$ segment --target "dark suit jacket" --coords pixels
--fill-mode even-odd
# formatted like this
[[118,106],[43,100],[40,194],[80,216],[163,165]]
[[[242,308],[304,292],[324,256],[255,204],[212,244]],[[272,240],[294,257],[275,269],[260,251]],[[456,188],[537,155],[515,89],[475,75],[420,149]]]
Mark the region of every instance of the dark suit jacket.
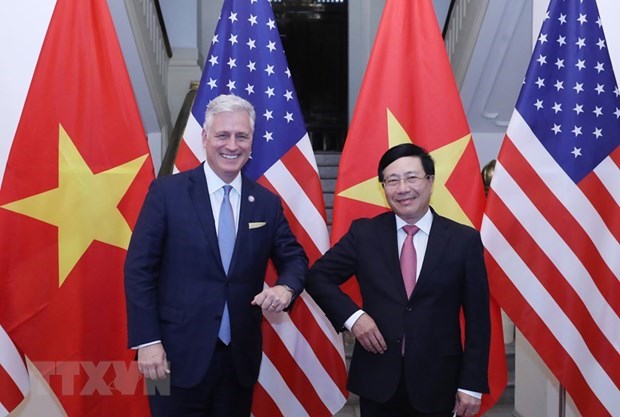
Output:
[[307,259],[302,248],[297,242],[284,216],[280,200],[276,195],[244,177],[243,181],[237,237],[228,277],[225,273],[221,262],[214,220],[203,165],[193,170],[155,180],[151,185],[132,236],[125,264],[125,285],[128,321],[128,346],[133,347],[156,340],[162,340],[171,368],[172,385],[183,387],[193,387],[204,377],[216,345],[224,302],[228,300],[232,337],[231,346],[235,369],[242,384],[250,386],[256,382],[261,358],[262,338],[260,326],[262,317],[261,309],[250,304],[254,296],[262,291],[268,259],[272,260],[279,274],[277,284],[286,284],[298,292],[302,291],[307,267]]
[[[490,337],[488,286],[480,236],[476,230],[452,221],[435,213],[423,265],[411,298],[407,298],[400,268],[395,214],[388,212],[371,219],[360,219],[353,222],[347,234],[312,267],[307,278],[306,289],[324,311],[337,330],[342,330],[344,323],[359,308],[338,286],[355,274],[359,283],[364,309],[375,321],[388,346],[387,351],[382,355],[367,352],[359,343],[355,345],[349,373],[348,387],[351,391],[361,396],[377,402],[387,401],[395,392],[404,365],[409,397],[415,408],[422,412],[452,411],[457,388],[488,393],[487,371]],[[462,342],[458,315],[462,307],[467,324],[464,349]],[[403,362],[401,347],[402,335],[406,335],[406,354]]]

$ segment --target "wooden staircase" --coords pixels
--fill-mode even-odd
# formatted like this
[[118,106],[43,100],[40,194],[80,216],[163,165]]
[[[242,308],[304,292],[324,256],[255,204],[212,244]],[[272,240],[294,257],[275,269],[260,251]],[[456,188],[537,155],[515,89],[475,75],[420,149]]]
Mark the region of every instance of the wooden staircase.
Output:
[[331,227],[333,211],[334,197],[338,167],[341,154],[340,152],[321,152],[315,154],[321,182],[326,210],[328,227],[331,233]]

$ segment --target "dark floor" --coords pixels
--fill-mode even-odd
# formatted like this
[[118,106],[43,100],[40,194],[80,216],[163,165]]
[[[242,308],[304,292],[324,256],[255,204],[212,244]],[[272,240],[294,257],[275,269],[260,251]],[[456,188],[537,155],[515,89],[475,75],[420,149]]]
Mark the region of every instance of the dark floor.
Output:
[[[514,417],[513,412],[514,406],[510,404],[498,404],[482,416],[484,417]],[[359,409],[357,404],[347,404],[341,411],[337,413],[334,417],[359,417]]]

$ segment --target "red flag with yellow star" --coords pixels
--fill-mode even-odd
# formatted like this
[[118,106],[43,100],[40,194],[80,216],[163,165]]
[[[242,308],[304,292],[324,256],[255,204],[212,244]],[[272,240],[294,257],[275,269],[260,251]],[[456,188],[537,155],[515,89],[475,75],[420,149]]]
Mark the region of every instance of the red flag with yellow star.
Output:
[[[15,415],[122,416],[148,416],[148,406],[133,358],[134,353],[127,349],[122,267],[131,232],[153,173],[145,135],[106,0],[75,1],[58,0],[54,3],[47,2],[34,16],[25,16],[18,7],[10,14],[3,9],[2,26],[16,20],[22,25],[12,25],[14,38],[23,43],[19,52],[32,57],[30,65],[20,57],[15,61],[24,67],[4,68],[15,86],[16,94],[3,98],[10,114],[2,115],[4,126],[14,126],[12,131],[3,128],[1,141],[9,146],[0,148],[0,324],[28,363],[31,391]],[[33,27],[22,23],[27,17],[40,18]],[[19,90],[24,93],[20,103]]]
[[[332,241],[336,242],[347,231],[352,220],[361,217],[371,217],[389,209],[377,176],[377,165],[382,154],[389,148],[402,143],[412,142],[427,149],[435,161],[436,174],[431,204],[439,214],[476,228],[480,227],[484,203],[484,192],[480,172],[480,166],[438,25],[431,0],[388,0],[385,7],[353,116],[340,163],[334,206]],[[492,341],[489,371],[490,395],[484,395],[481,414],[495,403],[506,385],[506,367],[500,309],[492,299]],[[360,300],[359,291],[349,280],[347,290]]]

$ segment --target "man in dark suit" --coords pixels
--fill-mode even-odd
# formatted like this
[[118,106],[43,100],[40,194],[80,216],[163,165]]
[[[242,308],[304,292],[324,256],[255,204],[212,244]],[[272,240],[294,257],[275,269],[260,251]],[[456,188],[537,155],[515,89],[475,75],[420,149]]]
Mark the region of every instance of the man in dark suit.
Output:
[[[307,270],[307,257],[290,230],[278,197],[239,173],[250,156],[255,116],[254,110],[250,103],[234,95],[217,96],[208,106],[202,135],[207,161],[193,170],[155,180],[151,186],[133,233],[125,264],[125,284],[128,320],[129,347],[136,348],[139,370],[150,380],[170,378],[170,395],[149,395],[152,416],[197,416],[246,417],[250,415],[253,387],[257,379],[261,359],[262,341],[261,329],[262,311],[281,312],[289,306],[295,295],[302,291]],[[264,275],[270,258],[278,271],[277,285],[264,288]]]
[[[355,220],[348,231],[336,245],[314,264],[307,278],[306,289],[324,311],[337,330],[349,329],[356,339],[349,372],[348,388],[359,396],[362,417],[452,417],[453,413],[470,416],[479,411],[481,394],[488,391],[487,373],[490,335],[488,286],[481,240],[478,231],[438,215],[429,205],[434,179],[434,162],[425,150],[413,144],[402,144],[389,149],[379,161],[378,175],[391,211],[372,218]],[[359,283],[363,306],[359,306],[338,287],[355,275]],[[462,309],[466,322],[463,344],[459,318]]]

